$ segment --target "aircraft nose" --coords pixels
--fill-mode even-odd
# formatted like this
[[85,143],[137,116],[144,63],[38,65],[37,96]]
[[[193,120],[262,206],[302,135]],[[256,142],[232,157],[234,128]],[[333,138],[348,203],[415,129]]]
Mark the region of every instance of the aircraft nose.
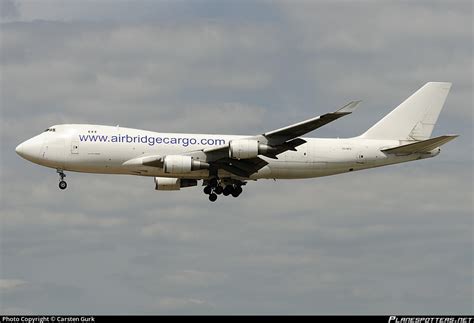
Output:
[[23,150],[23,143],[19,144],[15,149],[16,153],[21,156],[22,156],[23,152],[22,154]]
[[18,145],[15,149],[16,153],[23,158],[32,161],[37,160],[39,156],[40,148],[37,141],[38,140],[30,139]]

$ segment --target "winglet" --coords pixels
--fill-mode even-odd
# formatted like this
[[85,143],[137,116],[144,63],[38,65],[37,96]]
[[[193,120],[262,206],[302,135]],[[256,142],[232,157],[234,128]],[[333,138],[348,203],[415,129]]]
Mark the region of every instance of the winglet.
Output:
[[358,101],[352,101],[347,104],[343,107],[336,111],[335,112],[335,113],[340,114],[349,114],[353,112],[361,102],[361,100],[356,100]]

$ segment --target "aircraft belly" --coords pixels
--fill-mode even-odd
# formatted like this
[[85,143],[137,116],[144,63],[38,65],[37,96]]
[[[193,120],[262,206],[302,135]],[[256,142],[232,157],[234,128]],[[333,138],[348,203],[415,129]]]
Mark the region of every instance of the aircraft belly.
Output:
[[251,177],[252,179],[265,178],[280,178],[278,179],[306,178],[324,176],[327,169],[327,162],[320,162],[278,161],[273,161],[263,168],[256,174]]

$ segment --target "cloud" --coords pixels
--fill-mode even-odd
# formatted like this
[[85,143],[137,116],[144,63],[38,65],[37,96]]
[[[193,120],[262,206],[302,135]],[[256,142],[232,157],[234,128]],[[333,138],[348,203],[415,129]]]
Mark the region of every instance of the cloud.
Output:
[[175,242],[182,241],[186,242],[186,241],[190,242],[198,240],[199,236],[195,234],[193,230],[185,229],[181,227],[176,227],[168,225],[160,224],[161,223],[156,223],[152,225],[148,225],[142,228],[141,233],[144,237],[152,238],[153,237],[157,238],[170,239]]
[[34,314],[30,311],[26,309],[17,307],[9,307],[7,308],[2,308],[2,313],[5,315],[32,315]]
[[183,270],[164,276],[164,282],[175,285],[194,286],[208,286],[212,284],[221,283],[227,279],[228,275],[224,273],[209,272],[205,272],[193,270]]
[[11,19],[15,19],[20,17],[20,12],[19,7],[17,2],[13,0],[4,0],[0,1],[0,17],[2,21],[5,21]]
[[6,292],[16,290],[26,285],[27,283],[26,281],[19,279],[0,279],[0,290],[3,290],[1,291]]
[[200,299],[188,298],[178,298],[166,297],[168,298],[163,298],[158,301],[157,305],[157,309],[167,311],[173,311],[192,308],[201,307],[211,307],[214,305],[205,301]]
[[[471,33],[472,3],[460,1],[447,9],[439,1],[428,4],[396,4],[365,2],[349,3],[336,3],[303,1],[297,3],[282,1],[278,5],[293,34],[297,35],[292,45],[310,57],[306,62],[309,80],[328,97],[332,97],[334,102],[341,98],[364,100],[365,109],[359,109],[357,113],[364,119],[371,120],[369,113],[373,111],[372,107],[377,108],[378,117],[382,117],[409,95],[428,81],[453,81],[453,89],[443,116],[452,116],[460,123],[467,114],[472,120],[472,110],[468,102],[472,102],[472,76],[464,71],[471,70],[473,65]],[[341,15],[342,10],[352,14]],[[338,23],[334,23],[334,17],[338,17]],[[456,44],[471,44],[462,47]]]
[[[243,117],[242,122],[253,126],[263,108],[210,95],[206,102],[196,104],[191,94],[204,89],[214,92],[245,92],[267,87],[273,79],[270,69],[251,63],[235,62],[228,65],[226,61],[236,52],[249,57],[264,55],[257,44],[268,42],[270,31],[258,25],[232,28],[205,23],[193,24],[177,28],[162,27],[158,25],[130,26],[99,24],[92,25],[37,22],[6,25],[4,45],[6,53],[1,71],[8,80],[3,87],[5,95],[4,123],[12,124],[13,105],[30,109],[32,117],[44,118],[44,109],[50,111],[50,123],[71,122],[94,122],[103,117],[104,109],[114,111],[113,118],[102,121],[139,126],[152,126],[145,120],[154,120],[155,125],[162,126],[179,119],[182,124],[181,131],[196,122],[185,122],[200,118],[206,123],[198,123],[202,129],[211,123],[202,116],[211,114],[218,119],[217,125],[228,121],[229,113],[236,113]],[[215,64],[215,57],[219,57],[219,61]],[[104,49],[98,52],[99,47]]]

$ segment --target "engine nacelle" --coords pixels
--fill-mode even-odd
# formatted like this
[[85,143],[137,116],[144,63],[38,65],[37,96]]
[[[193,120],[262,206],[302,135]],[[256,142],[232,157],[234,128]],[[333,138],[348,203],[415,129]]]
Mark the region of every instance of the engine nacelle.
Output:
[[247,159],[256,158],[258,155],[267,153],[268,152],[274,151],[274,148],[270,146],[264,144],[260,144],[257,140],[247,139],[240,139],[238,140],[231,140],[229,144],[229,157],[233,159]]
[[204,162],[198,161],[193,160],[191,156],[175,155],[169,155],[164,157],[164,161],[163,168],[165,173],[174,174],[179,174],[188,173],[194,170],[208,169],[210,165]]
[[168,190],[166,191],[175,190],[179,190],[182,188],[188,187],[197,186],[197,180],[193,179],[168,178],[164,177],[156,177],[154,178],[155,184],[155,190]]

